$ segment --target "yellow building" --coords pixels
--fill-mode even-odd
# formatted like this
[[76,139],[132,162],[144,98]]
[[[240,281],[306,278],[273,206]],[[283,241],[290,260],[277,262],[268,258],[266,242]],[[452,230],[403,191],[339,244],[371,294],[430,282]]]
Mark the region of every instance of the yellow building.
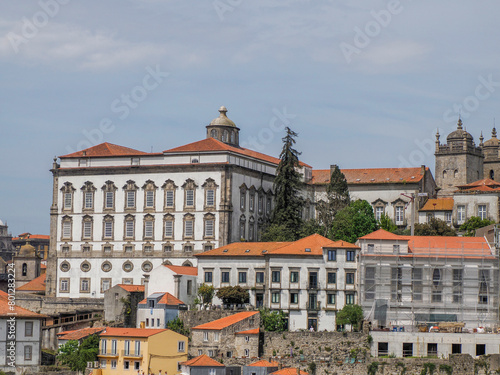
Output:
[[114,328],[107,327],[100,335],[101,339],[99,353],[100,371],[94,370],[94,374],[109,375],[125,374],[136,375],[139,370],[148,375],[150,371],[156,374],[162,369],[162,374],[174,375],[179,372],[179,363],[187,360],[188,346],[188,337],[167,329]]

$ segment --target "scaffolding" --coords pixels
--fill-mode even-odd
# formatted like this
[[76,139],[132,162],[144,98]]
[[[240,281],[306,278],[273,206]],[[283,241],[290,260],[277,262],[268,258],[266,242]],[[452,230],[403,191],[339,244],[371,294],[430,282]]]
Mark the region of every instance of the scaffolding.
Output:
[[360,239],[361,252],[360,257],[360,300],[365,312],[365,317],[375,327],[414,331],[423,326],[431,327],[443,322],[465,323],[464,331],[484,327],[488,330],[496,330],[498,326],[499,292],[499,266],[498,247],[491,246],[484,238],[426,237],[398,236],[394,235],[387,239]]

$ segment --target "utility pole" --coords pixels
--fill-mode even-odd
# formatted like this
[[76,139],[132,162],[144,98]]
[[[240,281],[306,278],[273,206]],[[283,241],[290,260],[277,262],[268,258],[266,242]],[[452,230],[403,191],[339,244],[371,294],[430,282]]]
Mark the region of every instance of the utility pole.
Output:
[[[410,199],[411,209],[411,219],[410,217],[411,223],[411,236],[414,236],[415,216],[415,197],[416,197],[414,193],[411,193],[411,195],[407,195],[407,194],[402,193],[400,194]],[[418,193],[418,195],[416,196],[421,197],[428,196],[428,194],[426,193]]]

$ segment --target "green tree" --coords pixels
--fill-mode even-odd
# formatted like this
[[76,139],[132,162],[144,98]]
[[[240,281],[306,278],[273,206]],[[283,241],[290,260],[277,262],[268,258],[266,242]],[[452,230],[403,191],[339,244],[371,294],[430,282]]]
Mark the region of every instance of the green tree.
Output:
[[177,316],[176,318],[171,320],[167,322],[167,328],[171,330],[186,336],[190,335],[189,334],[189,329],[185,327],[183,321]]
[[335,240],[343,240],[352,243],[356,242],[357,239],[376,230],[378,225],[374,215],[372,206],[365,200],[350,201],[352,202],[348,206],[339,211],[336,215],[333,221],[330,235],[329,237]]
[[299,152],[293,148],[297,134],[287,127],[286,130],[286,135],[283,139],[283,147],[280,156],[280,162],[276,171],[276,176],[274,180],[275,204],[271,217],[270,225],[266,230],[262,237],[264,241],[282,241],[283,237],[282,233],[286,236],[288,241],[293,241],[298,239],[302,223],[301,214],[304,202],[300,194],[302,184],[300,173],[296,170],[299,166]]
[[241,304],[249,302],[249,293],[247,289],[245,289],[238,285],[234,286],[229,286],[221,288],[217,291],[217,297],[222,300],[224,304]]
[[202,302],[205,307],[212,303],[213,298],[215,293],[215,289],[212,285],[208,285],[203,283],[199,286],[198,291],[198,295],[201,299]]
[[415,224],[415,228],[414,235],[419,236],[457,236],[456,231],[448,225],[442,220],[434,218],[431,218],[429,222],[424,224]]
[[274,331],[281,332],[286,330],[286,316],[284,312],[280,310],[271,312],[268,308],[264,308],[260,309],[261,325],[265,331]]
[[301,228],[300,235],[301,239],[302,238],[315,234],[325,235],[325,228],[318,220],[314,219],[310,219],[310,220],[305,221]]
[[481,218],[477,216],[473,216],[466,221],[459,227],[459,231],[464,232],[466,232],[462,235],[466,236],[471,237],[475,235],[476,228],[477,229],[496,223],[495,222],[487,219],[481,219]]
[[390,232],[394,233],[398,228],[390,218],[388,215],[384,214],[382,214],[379,221],[378,220],[378,224],[380,228]]
[[336,319],[336,324],[340,325],[351,324],[351,331],[355,327],[359,330],[359,325],[363,318],[363,312],[361,306],[356,304],[352,305],[345,305],[343,309],[337,312]]
[[87,366],[87,362],[92,362],[96,361],[99,350],[99,337],[96,335],[91,335],[83,340],[81,345],[78,344],[78,341],[74,340],[69,341],[59,348],[57,359],[63,364],[68,366],[73,371],[79,371],[83,372]]

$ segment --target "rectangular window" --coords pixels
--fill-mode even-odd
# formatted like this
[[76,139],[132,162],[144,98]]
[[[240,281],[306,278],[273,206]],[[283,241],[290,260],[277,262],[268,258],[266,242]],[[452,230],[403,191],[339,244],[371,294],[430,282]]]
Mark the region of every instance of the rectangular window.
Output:
[[430,356],[436,356],[437,358],[438,352],[438,344],[436,343],[428,343],[427,346],[427,355]]
[[104,246],[103,250],[105,254],[106,253],[111,253],[112,248],[110,247],[112,246]]
[[173,190],[170,190],[166,191],[166,207],[169,208],[173,208],[174,206],[174,192]]
[[64,196],[64,209],[71,209],[72,207],[72,193],[65,193]]
[[373,300],[375,297],[376,286],[375,275],[375,267],[365,267],[365,281],[364,285],[365,289],[365,299],[368,300]]
[[246,193],[242,192],[240,194],[240,208],[241,210],[245,210],[246,197]]
[[84,195],[84,208],[87,209],[92,209],[93,207],[93,193],[91,192],[85,192]]
[[263,198],[264,197],[260,196],[258,198],[258,212],[261,213],[262,213],[263,209]]
[[27,321],[26,323],[25,321],[25,335],[26,337],[30,337],[33,336],[33,322],[31,322]]
[[412,300],[415,301],[422,301],[422,294],[423,290],[422,281],[422,275],[423,273],[422,268],[413,268],[412,271]]
[[125,340],[124,343],[124,355],[128,356],[129,354],[130,356],[130,340]]
[[336,250],[328,250],[328,261],[336,261]]
[[354,284],[355,276],[356,275],[352,272],[348,272],[345,274],[346,278],[346,284]]
[[101,354],[106,354],[107,352],[107,341],[106,339],[102,339],[100,340],[101,344]]
[[178,352],[185,352],[185,342],[183,341],[178,341]]
[[476,356],[479,356],[486,355],[486,348],[485,344],[476,344]]
[[378,342],[378,357],[385,356],[389,355],[388,346],[388,342]]
[[249,357],[249,349],[244,349],[244,355],[245,357]]
[[92,222],[90,221],[85,221],[83,224],[83,238],[90,239],[92,235]]
[[346,299],[346,304],[349,305],[353,305],[355,302],[354,298],[354,294],[350,293],[348,293],[345,295]]
[[478,215],[482,220],[487,219],[486,206],[487,205],[478,205]]
[[215,204],[215,191],[212,189],[210,189],[206,191],[206,206],[214,206]]
[[243,271],[238,273],[238,280],[240,284],[243,284],[247,282],[247,272],[246,272]]
[[327,294],[327,304],[331,304],[331,305],[335,304],[335,294],[331,293],[329,294]]
[[137,340],[135,342],[135,355],[140,355],[141,349],[140,351],[141,347],[141,342]]
[[101,359],[100,362],[100,367],[104,369],[105,368],[106,368],[107,361],[105,360],[107,359]]
[[111,347],[111,354],[116,355],[117,353],[117,340],[112,340],[111,343],[112,344]]
[[327,276],[327,280],[328,284],[336,284],[336,272],[328,272]]
[[206,341],[204,342],[208,341],[208,332],[204,331],[206,332],[203,332],[203,341]]
[[355,251],[349,250],[347,251],[346,252],[346,261],[350,262],[354,262],[355,260]]
[[205,236],[208,237],[213,237],[214,235],[214,220],[205,220]]
[[192,293],[192,280],[187,280],[187,295],[191,295]]
[[113,222],[109,221],[106,221],[104,224],[104,238],[112,238],[113,234]]
[[140,366],[141,362],[137,361],[134,361],[134,370],[140,370]]
[[452,213],[450,212],[445,212],[445,220],[447,224],[451,224],[452,220]]
[[290,274],[290,283],[298,283],[299,281],[299,272],[297,271],[291,271]]
[[266,209],[266,214],[268,214],[269,215],[271,211],[271,205],[272,207],[271,199],[269,198],[267,198]]
[[61,279],[60,282],[60,291],[63,292],[68,292],[69,290],[69,279]]
[[394,254],[398,254],[400,251],[400,245],[393,245],[393,252]]
[[396,225],[403,225],[404,223],[404,207],[402,206],[397,206],[396,209]]
[[189,207],[194,207],[194,190],[186,190],[186,206]]
[[134,208],[135,206],[135,191],[127,191],[126,194],[126,208]]
[[264,283],[264,272],[258,271],[256,273],[256,283]]
[[462,352],[462,345],[460,344],[452,344],[452,354],[461,354]]
[[214,341],[218,342],[219,340],[219,332],[214,332]]
[[105,195],[105,208],[108,209],[112,209],[114,205],[114,192],[106,192]]
[[480,269],[479,272],[479,304],[488,304],[488,300],[489,278],[489,270]]
[[173,238],[173,222],[172,220],[169,220],[165,221],[165,237]]
[[185,226],[185,237],[192,237],[193,235],[193,228],[194,224],[193,220],[185,220],[184,224]]
[[130,361],[126,360],[124,360],[124,370],[129,370],[130,368]]
[[403,343],[402,346],[402,351],[403,357],[409,357],[413,356],[413,343]]
[[393,267],[391,270],[391,300],[394,301],[401,301],[402,285],[402,268]]
[[280,292],[272,292],[272,303],[279,303],[280,301]]
[[272,282],[279,283],[280,281],[280,271],[272,271]]
[[457,207],[457,220],[458,224],[463,224],[465,221],[466,212],[465,207],[464,205],[460,205],[458,206]]
[[222,271],[221,274],[221,282],[224,283],[229,283],[230,281],[229,275],[229,271]]
[[213,276],[212,271],[205,271],[204,276],[204,282],[209,283],[211,283],[213,278]]
[[242,221],[240,223],[240,231],[239,236],[240,234],[240,239],[245,239],[245,223],[246,222]]
[[133,238],[134,236],[134,221],[130,220],[125,222],[125,230],[126,234],[125,234],[127,238]]
[[29,361],[33,360],[32,359],[32,347],[31,345],[28,345],[24,346],[24,360]]
[[144,233],[144,237],[148,238],[152,238],[153,236],[153,221],[145,221]]
[[378,221],[382,220],[381,219],[381,217],[384,212],[384,207],[378,206],[376,207],[375,208],[375,219]]
[[89,292],[90,284],[90,280],[87,278],[84,278],[80,279],[80,291],[83,292]]
[[298,293],[294,292],[290,293],[290,304],[298,304]]
[[372,254],[374,253],[374,244],[367,244],[367,253]]
[[111,369],[116,369],[117,367],[117,361],[115,360],[111,360]]
[[250,194],[249,197],[249,209],[250,211],[254,211],[254,204],[255,196],[254,194]]
[[462,303],[463,283],[463,270],[461,269],[453,269],[453,291],[452,289],[453,297],[453,303]]
[[71,231],[72,223],[68,221],[64,221],[66,222],[63,222],[63,229],[62,238],[66,238],[67,239],[71,238]]
[[146,191],[145,206],[147,208],[154,208],[154,191]]

